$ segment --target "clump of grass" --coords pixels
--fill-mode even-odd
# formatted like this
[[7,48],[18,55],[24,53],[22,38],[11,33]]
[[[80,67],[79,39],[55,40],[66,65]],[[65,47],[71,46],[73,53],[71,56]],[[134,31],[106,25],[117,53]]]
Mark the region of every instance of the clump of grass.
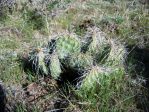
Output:
[[[88,74],[84,80],[83,84],[81,87],[81,90],[76,90],[76,94],[77,94],[79,100],[80,100],[85,103],[83,104],[82,102],[82,106],[83,110],[92,111],[96,110],[101,111],[123,111],[134,110],[136,109],[134,101],[135,94],[131,87],[131,84],[123,79],[124,77],[124,71],[120,69],[114,70],[106,71],[106,68],[97,67],[93,67],[87,74]],[[103,69],[103,71],[100,70]]]
[[23,14],[23,18],[28,25],[33,27],[33,30],[41,30],[45,25],[45,18],[39,13],[35,10],[27,9],[29,8],[24,8]]
[[[0,54],[1,54],[0,57],[0,71],[1,69],[0,75],[0,79],[4,81],[4,83],[10,85],[8,84],[15,83],[21,83],[21,82],[23,79],[23,71],[20,66],[21,66],[21,64],[18,60],[18,55],[16,51],[14,50],[18,47],[18,43],[14,43],[16,44],[14,45],[13,41],[11,45],[10,41],[7,46],[6,42],[5,45],[2,43],[0,47],[1,47]],[[13,48],[11,51],[10,47],[13,46]],[[2,42],[4,41],[0,41]]]
[[54,2],[53,0],[51,4],[50,2],[47,6],[47,9],[50,11],[57,5],[60,3],[56,0]]
[[29,110],[27,110],[25,105],[20,103],[19,105],[19,102],[16,106],[15,112],[16,111],[17,112],[21,112],[19,111],[23,112],[27,112]]
[[[1,81],[2,79],[5,83],[6,84],[15,83],[19,83],[22,79],[23,81],[23,71],[22,71],[20,66],[21,66],[20,62],[16,62],[17,59],[13,58],[11,58],[11,53],[13,54],[13,52],[6,52],[9,53],[4,55],[3,55],[0,57],[5,59],[0,59],[1,63],[0,67],[1,71],[0,75]],[[10,58],[9,55],[7,55],[10,54]]]
[[[11,28],[16,30],[16,32],[20,35],[18,36],[23,37],[24,41],[25,41],[29,42],[32,38],[34,34],[35,30],[36,31],[46,34],[47,32],[46,20],[46,16],[45,15],[41,13],[37,10],[31,7],[28,7],[31,5],[29,5],[24,1],[18,1],[21,3],[16,4],[15,8],[12,12],[11,14],[7,12],[6,14],[6,18],[1,18],[3,22],[3,26],[4,25],[8,27],[12,27]],[[21,8],[17,10],[17,5],[22,5],[21,6]]]
[[19,112],[26,112],[31,111],[36,112],[40,112],[40,109],[36,108],[38,107],[32,106],[31,110],[27,105],[26,105],[20,102],[18,102],[15,106],[14,110],[12,111]]
[[12,15],[8,14],[7,13],[8,18],[3,20],[3,22],[4,20],[3,25],[8,27],[9,28],[14,29],[14,32],[15,30],[19,37],[20,37],[24,36],[23,37],[22,41],[23,39],[26,40],[30,40],[31,39],[33,35],[33,30],[34,32],[32,25],[27,25],[26,19],[25,21],[22,17],[22,12],[20,15],[20,12],[13,12],[13,14]]

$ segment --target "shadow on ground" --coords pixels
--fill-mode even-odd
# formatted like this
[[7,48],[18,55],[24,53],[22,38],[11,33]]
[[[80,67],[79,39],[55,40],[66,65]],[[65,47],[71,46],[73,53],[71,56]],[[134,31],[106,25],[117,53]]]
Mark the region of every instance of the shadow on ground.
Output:
[[0,112],[5,112],[6,99],[6,96],[3,88],[1,84],[0,87]]
[[[134,72],[135,70],[134,78],[137,79],[137,77],[143,77],[144,81],[142,83],[143,87],[139,92],[138,96],[136,98],[137,103],[138,101],[137,105],[137,109],[138,108],[144,111],[145,112],[149,112],[149,101],[148,103],[149,99],[149,49],[147,48],[140,48],[136,47],[134,48],[133,48],[132,52],[129,54],[131,58],[131,60],[134,66]],[[132,47],[131,48],[132,50]]]

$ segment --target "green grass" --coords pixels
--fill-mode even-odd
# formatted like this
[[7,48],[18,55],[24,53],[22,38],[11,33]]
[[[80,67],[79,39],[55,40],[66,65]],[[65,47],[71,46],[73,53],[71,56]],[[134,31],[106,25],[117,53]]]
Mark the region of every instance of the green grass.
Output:
[[[19,103],[18,103],[15,108],[14,111],[17,112],[28,112],[27,106],[25,104]],[[30,108],[30,111],[35,112],[40,112],[39,108],[38,110],[34,105],[31,110]]]
[[[80,2],[79,0],[64,0],[60,2],[56,0],[51,3],[48,3],[45,10],[46,14],[51,14],[52,11],[58,12],[53,18],[50,16],[39,14],[34,8],[27,5],[21,10],[15,9],[12,14],[7,12],[4,16],[0,18],[0,78],[4,83],[6,85],[29,83],[35,82],[39,79],[30,72],[25,73],[21,66],[22,62],[19,61],[19,55],[26,54],[30,52],[31,48],[40,47],[45,43],[47,43],[47,41],[51,35],[49,34],[54,34],[67,31],[74,32],[81,38],[85,35],[88,27],[94,25],[100,28],[104,32],[106,33],[108,38],[114,38],[126,43],[127,46],[137,46],[145,48],[149,48],[149,43],[148,39],[149,33],[149,23],[148,4],[144,5],[140,3],[136,0],[121,0],[123,1],[115,0],[88,0]],[[67,98],[70,94],[64,98],[69,100],[70,104],[66,112],[73,108],[78,108],[85,112],[119,112],[140,111],[137,107],[137,103],[135,100],[136,95],[139,94],[137,90],[141,91],[140,86],[132,84],[132,76],[135,72],[133,69],[134,60],[130,58],[129,62],[129,69],[127,73],[123,71],[117,71],[116,73],[110,74],[109,73],[110,77],[105,75],[101,80],[100,78],[94,83],[99,83],[89,91],[82,89],[74,90],[74,88],[70,89],[75,95],[72,99]],[[16,108],[16,112],[28,112],[26,105],[18,104]],[[74,63],[75,58],[70,63]],[[73,6],[69,7],[67,6],[68,4]],[[37,112],[36,107],[35,108],[34,112]]]
[[0,75],[0,79],[7,83],[7,82],[10,83],[21,82],[22,78],[21,77],[23,76],[23,72],[21,68],[20,69],[20,64],[22,64],[17,61],[17,52],[15,50],[20,47],[20,44],[19,44],[17,39],[13,37],[1,37],[0,35],[0,49],[1,55],[0,64],[1,62],[0,67],[1,71]]
[[[97,82],[95,83],[100,83],[95,85],[86,92],[88,87],[84,88],[81,88],[84,90],[80,90],[76,92],[78,96],[78,99],[82,101],[87,103],[84,105],[82,105],[83,110],[87,110],[88,112],[92,111],[105,112],[113,111],[112,112],[128,111],[135,110],[136,106],[134,102],[135,102],[134,99],[136,93],[133,91],[130,83],[123,78],[125,78],[124,73],[120,70],[121,71],[117,71],[117,73],[107,74],[110,76],[107,76],[103,74],[98,74],[101,75]],[[95,80],[97,80],[96,78]]]

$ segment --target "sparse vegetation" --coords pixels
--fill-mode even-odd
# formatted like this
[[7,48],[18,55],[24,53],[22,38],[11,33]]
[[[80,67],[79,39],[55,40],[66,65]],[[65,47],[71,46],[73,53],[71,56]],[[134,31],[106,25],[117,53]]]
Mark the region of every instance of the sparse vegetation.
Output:
[[2,85],[6,93],[7,102],[6,103],[6,111],[23,112],[61,111],[70,112],[68,111],[77,112],[129,112],[148,112],[149,110],[148,74],[149,58],[149,5],[147,0],[139,1],[141,0],[60,0],[54,0],[50,1],[46,0],[40,0],[36,1],[28,0],[16,0],[16,4],[13,0],[1,0],[0,3],[0,87]]

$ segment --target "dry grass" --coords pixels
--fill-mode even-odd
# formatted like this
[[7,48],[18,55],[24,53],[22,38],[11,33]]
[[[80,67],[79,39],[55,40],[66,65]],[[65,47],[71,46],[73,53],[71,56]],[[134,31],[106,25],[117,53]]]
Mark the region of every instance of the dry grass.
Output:
[[[33,112],[47,111],[51,110],[52,111],[61,109],[67,112],[71,111],[75,112],[79,112],[83,111],[88,112],[110,112],[108,111],[116,112],[125,111],[127,112],[132,111],[136,112],[143,111],[148,111],[148,103],[140,103],[146,105],[138,108],[138,102],[135,100],[140,98],[136,97],[141,94],[146,94],[146,91],[142,85],[144,78],[140,79],[132,76],[142,74],[142,72],[138,73],[137,74],[134,68],[134,64],[135,60],[128,51],[128,56],[131,57],[128,61],[129,68],[127,72],[118,71],[114,74],[118,74],[119,77],[104,77],[106,81],[105,81],[98,91],[98,87],[92,92],[87,92],[76,90],[70,85],[67,87],[59,90],[55,81],[48,77],[44,77],[36,76],[33,73],[29,72],[26,73],[22,68],[22,62],[20,62],[20,56],[26,57],[26,56],[32,49],[42,47],[46,45],[48,40],[53,39],[58,36],[74,32],[80,39],[84,39],[84,42],[88,42],[83,38],[91,35],[91,28],[94,26],[101,28],[101,32],[105,32],[107,39],[119,40],[120,41],[128,46],[136,46],[140,48],[144,48],[148,49],[149,45],[148,33],[149,29],[149,24],[148,20],[149,16],[148,4],[140,3],[139,0],[129,0],[131,1],[124,0],[120,1],[116,0],[65,0],[57,1],[59,0],[54,0],[50,2],[43,2],[42,6],[39,2],[30,3],[26,0],[22,1],[21,0],[17,0],[17,5],[12,8],[10,13],[7,8],[3,11],[8,13],[0,17],[0,80],[2,80],[8,92],[8,102],[16,112],[20,112],[35,111]],[[20,91],[26,92],[26,88],[30,87],[31,83],[37,83],[36,89],[41,88],[46,89],[47,93],[40,97],[34,102],[24,101],[26,102],[21,101],[22,95]],[[141,96],[144,102],[148,101],[146,96]],[[114,57],[115,54],[110,54],[115,60],[120,57]],[[100,37],[98,33],[95,31],[97,37]],[[15,91],[15,95],[11,94]],[[19,98],[15,96],[19,94]],[[39,5],[32,5],[36,3]],[[27,84],[25,87],[21,86]],[[30,108],[34,105],[33,109]],[[95,44],[96,42],[99,40],[95,40]],[[113,49],[119,49],[114,47]],[[25,99],[29,98],[27,96]],[[56,69],[55,67],[52,69]],[[13,102],[13,100],[17,102]],[[44,105],[48,105],[47,107]]]

